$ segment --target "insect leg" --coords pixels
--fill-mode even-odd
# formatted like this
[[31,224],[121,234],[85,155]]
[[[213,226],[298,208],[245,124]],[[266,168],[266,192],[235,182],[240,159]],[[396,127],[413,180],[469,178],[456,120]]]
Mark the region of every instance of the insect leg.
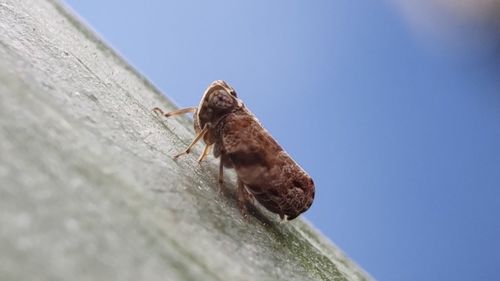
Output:
[[222,158],[221,158],[219,163],[219,167],[218,184],[218,191],[221,195],[223,192],[224,186],[223,171],[223,167]]
[[158,107],[156,107],[152,110],[156,113],[163,116],[168,117],[185,114],[188,113],[192,113],[196,112],[197,108],[195,107],[190,107],[182,109],[177,110],[170,112],[165,113],[163,110]]
[[283,213],[280,212],[279,215],[280,219],[280,223],[284,223],[288,221],[288,216],[283,214]]
[[173,157],[175,159],[185,154],[188,154],[193,146],[206,134],[208,130],[208,126],[206,124],[202,131],[199,132],[195,138],[187,148],[183,151]]
[[220,186],[222,186],[224,182],[223,175],[223,165],[222,156],[220,159],[219,168],[219,172],[218,181]]
[[209,154],[210,148],[213,146],[211,145],[205,145],[204,149],[202,153],[198,159],[198,163],[199,163]]
[[238,197],[239,207],[242,214],[245,219],[248,217],[248,213],[246,204],[252,199],[252,196],[245,187],[243,182],[238,178],[237,182],[238,188]]

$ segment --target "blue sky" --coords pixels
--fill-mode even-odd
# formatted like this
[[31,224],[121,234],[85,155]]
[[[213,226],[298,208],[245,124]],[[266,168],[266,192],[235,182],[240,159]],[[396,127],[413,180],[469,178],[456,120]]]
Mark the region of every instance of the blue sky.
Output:
[[227,80],[278,141],[314,178],[317,190],[314,205],[305,215],[310,221],[374,277],[379,280],[492,280],[498,278],[497,268],[500,257],[500,70],[490,48],[478,44],[470,48],[460,47],[472,42],[482,42],[473,28],[450,42],[434,43],[417,35],[391,1],[154,1],[87,1],[66,0],[68,4],[103,38],[135,67],[181,107],[196,105],[207,85],[215,79]]

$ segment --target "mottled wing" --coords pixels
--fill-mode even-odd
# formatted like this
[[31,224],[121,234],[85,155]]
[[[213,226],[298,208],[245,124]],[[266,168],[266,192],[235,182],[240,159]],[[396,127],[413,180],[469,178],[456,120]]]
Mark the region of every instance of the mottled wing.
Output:
[[222,146],[224,153],[230,160],[236,171],[238,176],[249,190],[261,204],[271,211],[277,213],[281,216],[286,215],[292,219],[309,208],[314,196],[314,185],[311,178],[298,166],[262,126],[252,114],[245,110],[245,111],[227,116],[221,129]]

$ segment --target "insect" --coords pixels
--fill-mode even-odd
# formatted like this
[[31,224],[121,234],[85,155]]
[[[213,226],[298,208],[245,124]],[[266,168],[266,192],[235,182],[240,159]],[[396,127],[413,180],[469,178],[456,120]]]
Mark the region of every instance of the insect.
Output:
[[195,138],[185,150],[174,156],[176,158],[189,153],[192,148],[202,138],[206,146],[197,161],[201,162],[213,147],[213,155],[220,159],[218,180],[222,187],[223,181],[223,168],[234,168],[237,174],[238,198],[241,209],[246,217],[246,204],[254,198],[263,206],[270,211],[278,214],[281,219],[291,220],[307,210],[313,202],[315,191],[314,181],[279,145],[238,97],[234,89],[222,80],[216,80],[208,86],[198,106],[182,109],[167,113],[156,107],[153,111],[166,117],[190,113],[194,113],[194,127],[196,134]]

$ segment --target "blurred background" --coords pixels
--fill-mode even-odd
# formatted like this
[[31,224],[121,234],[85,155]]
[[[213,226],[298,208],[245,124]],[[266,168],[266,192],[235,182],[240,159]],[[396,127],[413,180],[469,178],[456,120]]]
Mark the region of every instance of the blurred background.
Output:
[[285,1],[129,1],[65,0],[67,4],[110,45],[180,107],[195,106],[208,84],[216,79],[226,80],[234,87],[242,99],[290,154],[313,176],[317,187],[315,203],[304,216],[377,280],[498,280],[498,264],[500,253],[500,1],[487,0]]

